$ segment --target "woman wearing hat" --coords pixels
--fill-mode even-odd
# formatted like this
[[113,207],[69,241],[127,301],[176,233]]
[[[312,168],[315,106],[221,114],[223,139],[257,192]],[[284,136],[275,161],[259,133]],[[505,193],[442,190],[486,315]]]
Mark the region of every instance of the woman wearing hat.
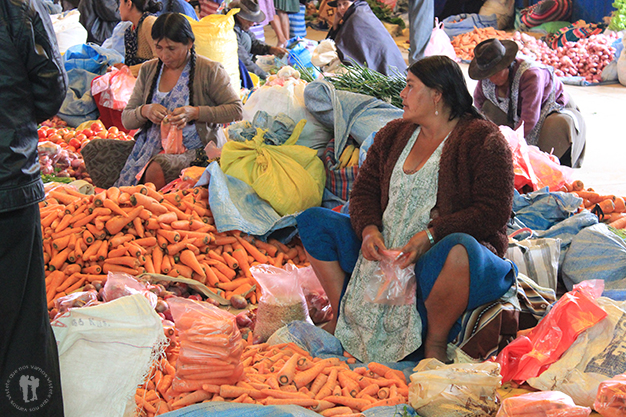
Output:
[[523,122],[524,128],[524,136],[528,144],[537,146],[544,152],[552,153],[560,159],[561,164],[577,168],[581,166],[584,158],[586,140],[585,135],[586,129],[584,120],[578,108],[571,98],[564,90],[563,85],[555,75],[553,68],[544,66],[536,62],[516,57],[518,46],[514,41],[507,40],[489,39],[478,44],[474,51],[474,57],[469,66],[469,77],[479,81],[475,88],[474,97],[475,105],[488,118],[498,125],[506,125],[516,130]]
[[229,9],[233,9],[237,8],[241,10],[235,16],[235,24],[234,29],[236,33],[238,42],[238,56],[241,61],[249,72],[256,74],[260,79],[267,79],[267,73],[253,61],[256,55],[265,55],[269,54],[281,57],[289,51],[281,47],[267,45],[266,43],[259,41],[253,33],[249,29],[255,24],[265,20],[265,16],[264,12],[260,10],[258,3],[254,0],[235,0],[229,4]]
[[371,9],[366,0],[335,0],[327,2],[329,6],[338,8],[335,16],[333,26],[326,37],[335,41],[340,60],[348,65],[353,62],[364,65],[385,75],[392,75],[396,71],[403,75],[406,73],[407,66],[395,42],[387,30]]

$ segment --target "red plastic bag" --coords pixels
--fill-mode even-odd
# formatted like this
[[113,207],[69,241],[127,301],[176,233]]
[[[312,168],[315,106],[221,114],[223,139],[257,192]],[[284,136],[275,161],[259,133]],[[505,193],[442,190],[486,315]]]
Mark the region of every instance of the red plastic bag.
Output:
[[164,119],[161,124],[161,130],[162,146],[166,154],[182,154],[187,150],[183,144],[183,138],[182,129],[179,129]]
[[496,416],[497,417],[526,417],[531,415],[535,416],[556,417],[586,417],[590,415],[591,411],[590,407],[577,406],[574,402],[571,397],[564,393],[556,391],[540,391],[507,398],[503,402]]
[[240,361],[244,343],[236,323],[235,315],[220,309],[209,303],[176,297],[167,299],[177,329],[179,333],[180,351],[176,366],[176,376],[172,383],[173,390],[180,392],[193,391],[201,389],[203,384],[217,385],[228,384],[235,384],[243,374],[243,366]]
[[499,126],[501,132],[507,141],[511,149],[513,155],[514,169],[514,185],[515,189],[521,192],[526,187],[530,187],[533,192],[537,190],[538,181],[529,158],[528,151],[528,146],[523,136],[523,126],[520,126],[516,131],[507,126]]
[[116,110],[123,110],[126,106],[130,98],[136,82],[136,78],[132,76],[129,67],[124,65],[121,69],[113,68],[111,71],[93,80],[91,86],[91,91],[94,96],[100,93],[98,104],[104,107]]
[[527,335],[518,337],[501,351],[497,357],[496,362],[500,363],[503,382],[514,381],[521,384],[530,378],[540,375],[570,347],[580,333],[596,324],[608,315],[594,300],[602,294],[605,282],[601,280],[589,280],[576,285],[558,301],[542,320]]
[[626,416],[626,374],[616,376],[611,379],[601,382],[598,388],[596,399],[593,405],[593,408],[604,417],[621,417]]
[[542,151],[537,146],[528,146],[528,156],[534,172],[537,178],[537,190],[548,186],[551,191],[557,191],[566,183],[571,183],[574,179],[574,170],[569,167],[561,165],[557,157]]

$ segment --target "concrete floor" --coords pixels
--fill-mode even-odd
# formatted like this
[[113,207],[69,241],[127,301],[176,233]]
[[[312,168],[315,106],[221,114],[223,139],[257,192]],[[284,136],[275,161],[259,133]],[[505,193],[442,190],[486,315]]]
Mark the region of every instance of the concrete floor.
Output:
[[[626,197],[626,87],[619,84],[583,87],[577,86],[565,85],[565,89],[573,98],[583,113],[587,126],[587,138],[586,155],[582,168],[576,169],[575,179],[581,179],[587,188],[590,187],[601,193],[610,194]],[[326,33],[307,28],[307,38],[320,41],[326,37]],[[265,28],[266,42],[272,45],[276,44],[276,36],[268,24]],[[469,91],[473,92],[476,82],[467,77],[467,64],[460,64],[466,77]],[[407,60],[408,51],[400,46],[401,51]],[[404,38],[396,38],[397,41]]]

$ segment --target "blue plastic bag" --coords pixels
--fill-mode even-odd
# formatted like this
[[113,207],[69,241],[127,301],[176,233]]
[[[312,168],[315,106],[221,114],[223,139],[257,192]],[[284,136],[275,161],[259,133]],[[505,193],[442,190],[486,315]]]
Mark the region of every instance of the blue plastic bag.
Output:
[[81,69],[96,74],[101,75],[105,73],[107,68],[117,63],[123,63],[124,57],[116,51],[111,49],[107,49],[93,43],[87,43],[73,46],[67,49],[63,57],[64,65],[67,72],[73,69]]
[[486,16],[477,14],[471,14],[463,13],[461,14],[448,17],[443,20],[443,29],[450,38],[451,39],[457,35],[472,31],[476,28],[481,28],[492,27],[496,29],[498,28],[496,14]]

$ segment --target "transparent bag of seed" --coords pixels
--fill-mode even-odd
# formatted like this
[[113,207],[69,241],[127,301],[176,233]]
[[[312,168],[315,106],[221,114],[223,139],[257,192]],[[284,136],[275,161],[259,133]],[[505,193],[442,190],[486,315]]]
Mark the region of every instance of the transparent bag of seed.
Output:
[[250,268],[251,273],[261,287],[262,294],[258,302],[257,319],[254,330],[255,340],[265,341],[278,329],[294,321],[306,321],[313,324],[309,315],[306,300],[298,276],[298,268],[287,263],[285,269],[263,264],[255,266]]

